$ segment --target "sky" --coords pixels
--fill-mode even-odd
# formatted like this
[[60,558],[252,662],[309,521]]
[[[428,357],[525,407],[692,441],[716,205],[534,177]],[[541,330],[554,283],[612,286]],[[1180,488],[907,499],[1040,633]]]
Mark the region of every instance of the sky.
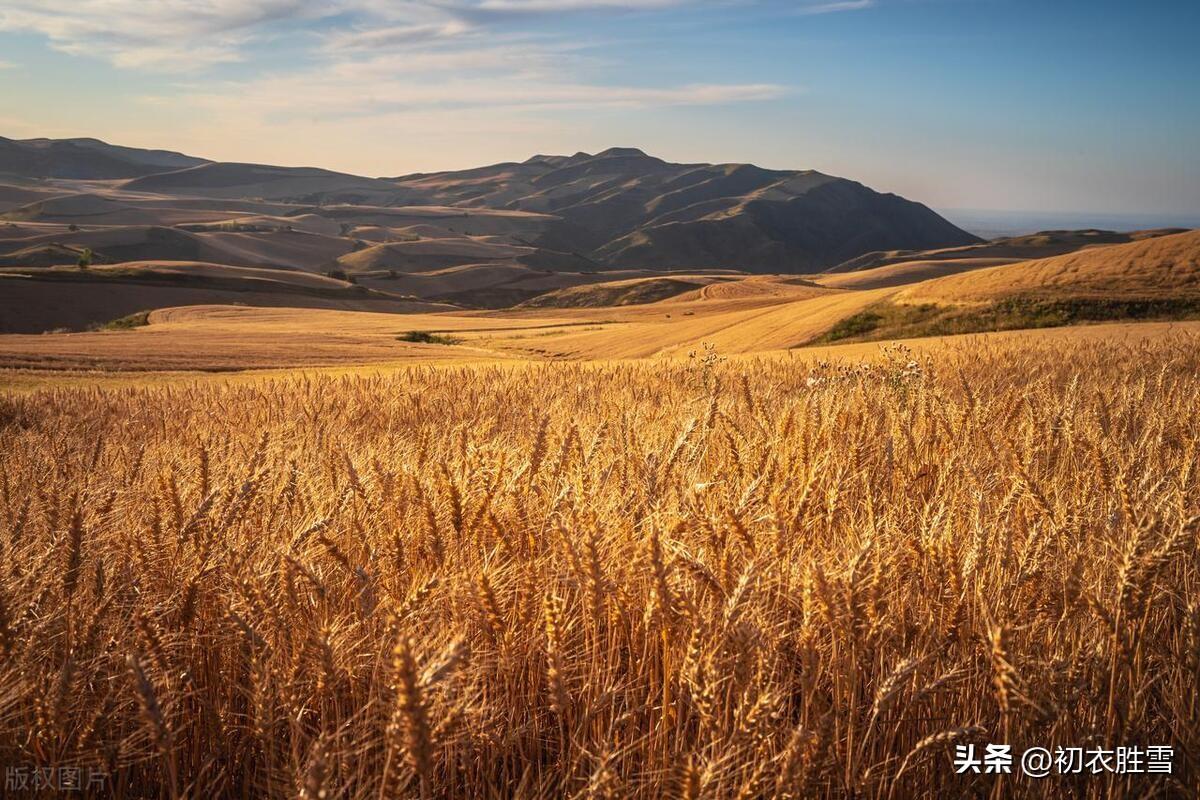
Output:
[[218,160],[325,167],[374,177],[469,167],[532,156],[632,146],[674,162],[750,162],[775,169],[818,169],[942,208],[1200,216],[1200,4],[1193,0],[1036,0],[259,0],[0,0],[0,134],[9,138],[91,136],[122,145],[171,149]]

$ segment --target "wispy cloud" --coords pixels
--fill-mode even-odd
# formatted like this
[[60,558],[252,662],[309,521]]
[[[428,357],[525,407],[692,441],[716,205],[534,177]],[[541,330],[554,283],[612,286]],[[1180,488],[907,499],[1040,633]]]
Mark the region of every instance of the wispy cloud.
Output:
[[[777,99],[787,93],[788,88],[775,84],[693,84],[665,87],[641,87],[618,85],[597,85],[553,78],[537,69],[522,74],[451,76],[429,81],[405,79],[371,80],[386,68],[377,63],[340,64],[334,71],[269,76],[242,84],[223,83],[210,90],[199,89],[185,95],[189,105],[219,115],[255,116],[283,121],[294,118],[311,119],[392,115],[442,109],[483,109],[521,112],[555,109],[640,108],[723,104]],[[507,63],[514,54],[501,51],[472,55],[480,63],[491,58],[498,64]]]
[[339,49],[369,49],[463,36],[479,26],[506,17],[609,10],[643,11],[710,4],[716,0],[398,0],[261,0],[154,0],[5,0],[0,6],[0,30],[34,32],[45,36],[54,48],[73,55],[100,57],[122,67],[197,71],[216,63],[242,60],[248,49],[279,33],[279,28],[302,27],[321,21],[329,27],[328,46]]
[[[149,72],[178,71],[162,93],[142,99],[156,124],[169,125],[173,116],[150,111],[186,109],[194,127],[254,141],[280,141],[280,132],[302,129],[306,138],[351,142],[387,131],[391,136],[502,136],[517,129],[523,135],[576,124],[584,131],[590,115],[573,113],[723,105],[774,100],[794,90],[768,81],[728,81],[700,74],[693,80],[646,80],[644,76],[620,78],[578,25],[562,25],[563,15],[653,14],[671,9],[767,4],[775,0],[323,0],[268,0],[254,4],[231,0],[0,0],[0,30],[38,31],[57,49],[72,55],[98,57],[125,68]],[[286,68],[258,54],[283,48],[289,54]],[[221,71],[207,69],[215,64],[246,59],[244,64]]]
[[218,62],[240,60],[242,49],[269,25],[283,21],[319,17],[332,12],[306,0],[267,0],[250,4],[239,0],[205,0],[199,3],[177,0],[146,3],[136,0],[6,0],[0,8],[0,30],[39,32],[57,49],[68,54],[100,57],[122,67],[192,70]]
[[361,52],[395,49],[486,34],[499,23],[521,24],[521,19],[537,17],[558,22],[566,15],[597,13],[636,13],[758,7],[809,15],[858,10],[875,6],[874,0],[255,0],[9,0],[0,0],[0,31],[34,32],[43,35],[56,50],[73,55],[99,58],[124,68],[196,73],[218,64],[247,60],[265,43],[290,37],[297,42],[316,33],[324,52]]
[[697,4],[695,0],[477,0],[460,4],[458,8],[471,8],[488,11],[534,13],[579,10],[614,9],[637,10],[650,10]]
[[[256,0],[38,0],[3,0],[0,4],[0,30],[40,33],[56,49],[67,54],[104,59],[119,67],[195,74],[221,63],[246,60],[267,42],[290,39],[302,49],[315,32],[321,53],[379,52],[491,34],[496,24],[537,17],[558,21],[566,14],[659,12],[673,9],[758,6],[779,9],[776,0]],[[862,9],[875,5],[876,0],[787,0],[786,4],[798,14],[821,14]]]
[[332,52],[376,51],[380,49],[391,49],[401,46],[425,43],[462,37],[472,32],[475,27],[464,21],[456,19],[447,19],[442,21],[423,23],[408,23],[334,31],[325,38],[325,49]]
[[796,11],[801,14],[812,15],[860,10],[876,6],[875,0],[835,0],[831,2],[821,2],[800,6]]

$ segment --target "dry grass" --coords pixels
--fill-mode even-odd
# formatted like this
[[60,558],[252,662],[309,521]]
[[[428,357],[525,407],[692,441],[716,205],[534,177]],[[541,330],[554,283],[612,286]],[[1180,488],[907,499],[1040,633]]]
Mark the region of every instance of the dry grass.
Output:
[[[858,368],[809,362],[798,357],[724,361],[708,353],[690,362],[415,368],[385,376],[319,377],[104,390],[58,389],[0,397],[0,763],[37,765],[97,764],[112,776],[106,792],[117,796],[486,797],[874,797],[1020,795],[1055,797],[1192,793],[1200,747],[1200,563],[1197,553],[1200,351],[1193,336],[1131,344],[1061,341],[946,349],[914,362],[902,351]],[[952,746],[977,739],[1027,745],[1173,744],[1177,775],[1049,780],[953,775]]]
[[897,295],[897,302],[976,302],[1025,295],[1059,299],[1073,297],[1102,298],[1108,300],[1143,299],[1194,299],[1200,292],[1200,231],[1189,231],[1123,244],[1085,249],[1059,256],[978,270],[934,279],[915,284]]
[[[723,352],[740,353],[797,346],[826,331],[838,321],[891,294],[896,290],[834,293],[798,300],[767,296],[603,308],[525,310],[521,311],[394,314],[300,308],[259,308],[216,305],[158,309],[150,314],[150,325],[139,330],[96,334],[0,336],[0,368],[127,370],[231,370],[396,362],[409,360],[478,361],[483,358],[532,360],[634,358],[673,353],[681,356],[704,341],[715,341]],[[447,334],[463,340],[458,348],[419,346],[397,342],[396,336],[412,329]],[[530,334],[544,334],[554,327],[564,335],[530,342]]]

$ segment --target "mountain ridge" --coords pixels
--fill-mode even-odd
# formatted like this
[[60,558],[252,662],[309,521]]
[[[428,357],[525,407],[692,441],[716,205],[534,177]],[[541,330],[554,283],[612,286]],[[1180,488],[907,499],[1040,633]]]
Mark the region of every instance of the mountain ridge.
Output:
[[[627,145],[571,155],[536,154],[521,162],[505,162],[462,170],[373,178],[318,168],[212,161],[169,151],[126,148],[91,139],[0,140],[0,173],[9,165],[28,177],[115,181],[114,197],[158,195],[170,199],[251,200],[316,209],[318,214],[333,206],[368,208],[433,207],[462,211],[464,218],[487,211],[543,215],[546,219],[520,237],[521,244],[594,263],[598,269],[732,269],[758,273],[808,273],[821,271],[871,251],[915,250],[972,245],[981,241],[921,204],[893,194],[877,192],[859,182],[810,170],[776,170],[743,163],[673,163]],[[96,192],[95,187],[80,186],[78,192]],[[13,214],[42,213],[34,207]]]
[[673,164],[633,148],[615,147],[594,154],[580,153],[570,156],[538,154],[523,162],[505,162],[466,170],[416,174],[390,179],[398,186],[439,206],[490,207],[555,214],[563,221],[545,232],[543,241],[563,250],[573,241],[581,254],[616,268],[652,264],[672,268],[733,268],[754,271],[817,272],[869,251],[891,249],[878,243],[904,241],[920,243],[915,249],[976,244],[982,240],[954,226],[926,206],[889,193],[879,193],[858,182],[810,170],[770,170],[751,164]]
[[66,139],[32,138],[28,139],[11,139],[0,136],[0,173],[29,178],[54,178],[84,180],[104,180],[136,178],[165,170],[210,163],[208,160],[169,150],[151,150],[113,145],[98,139],[86,137]]

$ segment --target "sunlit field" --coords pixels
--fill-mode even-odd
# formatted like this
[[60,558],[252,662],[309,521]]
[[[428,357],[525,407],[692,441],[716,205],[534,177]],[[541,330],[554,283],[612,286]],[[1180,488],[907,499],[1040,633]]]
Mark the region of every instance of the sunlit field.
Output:
[[[419,366],[363,375],[305,375],[108,388],[46,388],[0,398],[0,763],[90,770],[92,796],[372,798],[785,798],[1193,796],[1200,750],[1200,468],[1200,340],[1184,333],[1136,343],[1034,338],[959,345],[919,354],[890,347],[860,363],[819,362],[801,352],[733,361],[705,348],[680,361]],[[1172,746],[1174,774],[993,775],[955,772],[956,747],[993,742],[1025,747]]]

